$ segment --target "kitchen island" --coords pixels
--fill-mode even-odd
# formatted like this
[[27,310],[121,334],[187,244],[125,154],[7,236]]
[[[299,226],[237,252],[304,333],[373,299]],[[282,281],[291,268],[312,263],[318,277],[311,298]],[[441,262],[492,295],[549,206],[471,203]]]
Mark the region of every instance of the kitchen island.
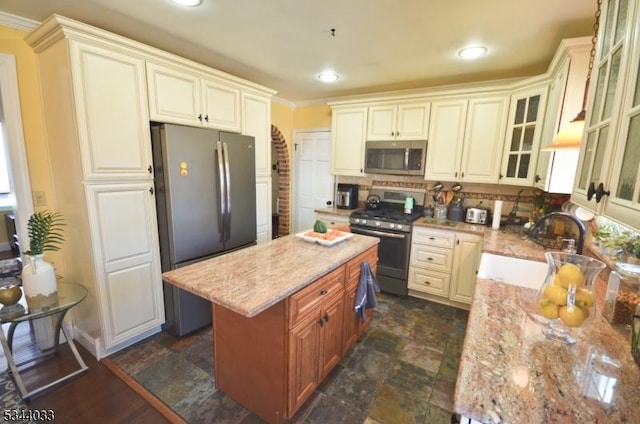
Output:
[[485,279],[478,279],[468,322],[454,400],[454,411],[462,416],[483,423],[640,423],[640,410],[637,403],[640,398],[640,369],[631,356],[628,336],[623,329],[613,328],[599,313],[589,325],[577,332],[577,343],[573,345],[547,340],[541,332],[541,327],[520,307],[521,299],[536,297],[536,290]]
[[363,262],[367,262],[376,272],[378,238],[354,234],[349,238],[331,246],[309,243],[294,234],[164,273],[165,281],[211,301],[213,305],[213,357],[216,387],[269,423],[280,423],[290,419],[360,336],[373,316],[369,309],[364,321],[354,312],[355,296]]

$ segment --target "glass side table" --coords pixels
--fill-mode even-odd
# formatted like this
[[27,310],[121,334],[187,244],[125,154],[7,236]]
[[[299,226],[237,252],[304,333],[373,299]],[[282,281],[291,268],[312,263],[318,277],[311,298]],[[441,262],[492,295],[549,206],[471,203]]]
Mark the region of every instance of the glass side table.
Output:
[[[57,384],[84,372],[88,369],[63,323],[63,319],[69,309],[81,302],[87,296],[87,290],[79,284],[58,282],[57,296],[58,300],[55,304],[39,309],[26,308],[19,304],[0,308],[0,323],[10,323],[8,333],[5,337],[4,328],[0,325],[0,342],[4,351],[10,371],[23,398],[28,400],[32,396]],[[40,355],[28,359],[21,363],[16,363],[13,357],[12,346],[14,333],[18,324],[50,316],[55,319],[54,346],[43,351]],[[66,340],[80,367],[81,368],[53,381],[30,391],[27,391],[19,372],[29,369],[58,350],[61,331],[64,335]]]

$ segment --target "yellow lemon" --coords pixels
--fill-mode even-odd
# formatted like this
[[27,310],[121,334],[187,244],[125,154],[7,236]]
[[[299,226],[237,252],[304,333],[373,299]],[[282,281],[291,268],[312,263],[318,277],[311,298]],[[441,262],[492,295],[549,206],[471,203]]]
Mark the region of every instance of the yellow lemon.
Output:
[[581,326],[584,321],[588,316],[588,312],[579,307],[574,305],[568,306],[561,306],[559,309],[559,316],[562,322],[566,325],[570,327],[577,327]]
[[573,264],[568,263],[563,265],[558,271],[556,276],[556,280],[562,287],[567,288],[570,286],[581,287],[584,283],[585,277],[579,267]]
[[567,304],[567,290],[564,288],[556,284],[551,284],[544,288],[542,299],[546,299],[557,305],[563,306]]
[[559,314],[559,306],[547,299],[541,299],[538,304],[539,311],[543,316],[547,318],[552,319],[558,318]]
[[594,302],[593,294],[589,291],[583,288],[576,289],[575,301],[575,305],[576,305],[584,309],[588,309],[593,306]]

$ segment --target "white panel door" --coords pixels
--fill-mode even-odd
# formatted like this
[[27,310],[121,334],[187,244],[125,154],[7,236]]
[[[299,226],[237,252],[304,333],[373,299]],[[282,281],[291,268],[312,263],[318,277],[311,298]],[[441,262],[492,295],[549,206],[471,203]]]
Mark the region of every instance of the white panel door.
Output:
[[312,228],[316,218],[315,209],[328,207],[327,202],[333,202],[334,194],[334,178],[331,172],[330,162],[331,152],[331,143],[330,132],[326,131],[316,132],[296,132],[295,137],[295,167],[296,171],[294,183],[296,187],[294,233]]
[[151,150],[144,60],[121,53],[115,50],[72,42],[73,72],[79,76],[73,80],[76,105],[78,111],[78,128],[82,153],[84,177],[89,180],[108,177],[151,178]]
[[151,191],[152,185],[148,183],[126,183],[128,184],[86,185],[90,225],[94,230],[93,244],[102,332],[105,350],[133,337],[160,326],[164,321],[164,311],[155,208],[155,199]]

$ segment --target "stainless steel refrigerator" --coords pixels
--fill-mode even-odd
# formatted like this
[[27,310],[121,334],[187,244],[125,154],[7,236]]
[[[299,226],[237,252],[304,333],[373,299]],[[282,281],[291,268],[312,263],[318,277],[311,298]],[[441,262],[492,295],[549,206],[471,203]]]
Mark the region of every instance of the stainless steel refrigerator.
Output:
[[[207,129],[168,124],[151,123],[155,186],[162,272],[174,269],[255,244],[256,236],[255,144],[253,137]],[[210,324],[212,319],[211,302],[164,282],[165,318],[164,330],[177,336],[182,336]]]

